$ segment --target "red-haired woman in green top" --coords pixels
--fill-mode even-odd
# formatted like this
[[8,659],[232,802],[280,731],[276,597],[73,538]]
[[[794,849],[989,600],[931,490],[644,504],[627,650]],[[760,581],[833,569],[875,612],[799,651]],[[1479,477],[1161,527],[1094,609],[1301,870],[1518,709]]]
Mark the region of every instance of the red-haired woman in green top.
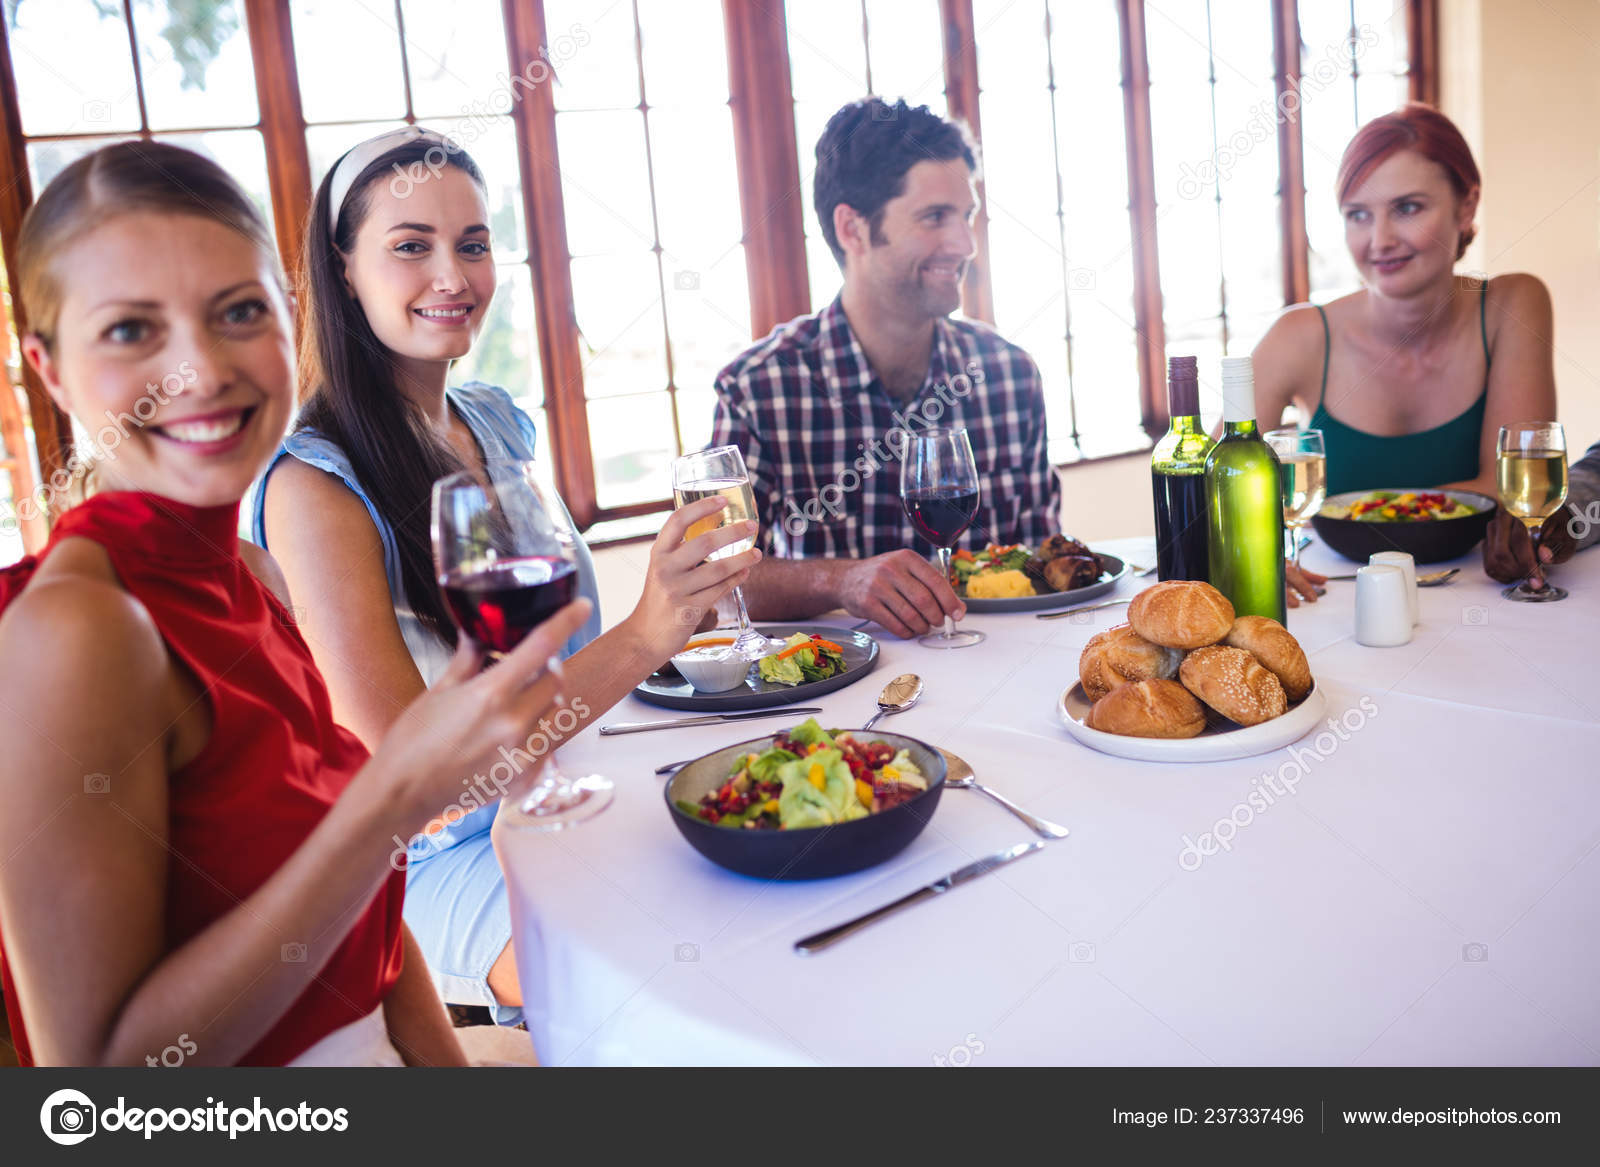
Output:
[[1453,487],[1495,495],[1496,434],[1508,422],[1556,417],[1551,298],[1543,282],[1529,274],[1506,274],[1488,280],[1456,274],[1453,268],[1473,238],[1481,183],[1470,150],[1453,122],[1428,106],[1413,103],[1362,126],[1345,151],[1338,176],[1338,195],[1349,250],[1365,287],[1326,305],[1296,305],[1279,319],[1254,351],[1257,415],[1264,427],[1274,426],[1291,404],[1326,436],[1329,494],[1389,487]]

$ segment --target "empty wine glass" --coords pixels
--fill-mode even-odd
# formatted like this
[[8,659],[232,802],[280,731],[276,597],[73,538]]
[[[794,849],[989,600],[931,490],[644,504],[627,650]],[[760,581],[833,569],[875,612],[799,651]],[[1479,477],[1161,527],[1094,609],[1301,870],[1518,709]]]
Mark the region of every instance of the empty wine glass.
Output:
[[1502,597],[1519,602],[1552,602],[1567,598],[1567,591],[1546,582],[1539,556],[1539,539],[1543,522],[1561,508],[1568,492],[1565,436],[1561,424],[1552,420],[1515,423],[1500,429],[1497,444],[1497,487],[1501,503],[1512,517],[1521,520],[1529,531],[1533,565],[1527,579],[1502,591]]
[[1320,509],[1326,496],[1326,454],[1323,431],[1316,429],[1285,428],[1267,432],[1265,440],[1278,456],[1281,466],[1281,486],[1287,543],[1287,557],[1296,569],[1300,566],[1300,532]]
[[[965,429],[931,429],[921,434],[909,436],[902,463],[901,495],[904,508],[916,532],[935,546],[944,578],[949,580],[952,547],[976,517],[980,499],[975,459]],[[925,646],[948,649],[970,646],[984,641],[985,633],[971,630],[955,631],[953,618],[946,614],[941,632],[923,635],[917,642]]]
[[[431,531],[436,571],[446,603],[458,628],[495,663],[578,594],[577,535],[554,487],[542,481],[533,462],[490,462],[482,478],[470,471],[454,474],[433,484]],[[501,807],[509,827],[552,831],[576,825],[603,811],[613,799],[613,783],[598,774],[569,779],[550,756],[530,793],[515,804]]]

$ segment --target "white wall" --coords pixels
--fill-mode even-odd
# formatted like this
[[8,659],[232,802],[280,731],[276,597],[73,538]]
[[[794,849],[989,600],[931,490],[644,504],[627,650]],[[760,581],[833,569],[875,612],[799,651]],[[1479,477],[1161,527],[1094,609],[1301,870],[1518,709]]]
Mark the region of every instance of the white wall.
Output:
[[1475,153],[1484,184],[1477,237],[1461,266],[1494,274],[1524,270],[1543,278],[1554,298],[1556,374],[1560,416],[1575,454],[1600,438],[1600,159],[1600,7],[1591,0],[1445,0],[1441,5],[1441,108],[1458,123]]

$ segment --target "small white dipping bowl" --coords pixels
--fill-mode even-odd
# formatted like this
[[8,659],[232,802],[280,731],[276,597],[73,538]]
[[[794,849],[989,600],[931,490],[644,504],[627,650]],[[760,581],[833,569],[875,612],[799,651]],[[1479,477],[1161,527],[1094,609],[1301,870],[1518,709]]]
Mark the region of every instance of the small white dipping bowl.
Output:
[[696,690],[704,692],[722,692],[730,690],[742,684],[749,672],[752,662],[734,653],[730,645],[713,645],[702,648],[690,648],[671,657],[674,666]]

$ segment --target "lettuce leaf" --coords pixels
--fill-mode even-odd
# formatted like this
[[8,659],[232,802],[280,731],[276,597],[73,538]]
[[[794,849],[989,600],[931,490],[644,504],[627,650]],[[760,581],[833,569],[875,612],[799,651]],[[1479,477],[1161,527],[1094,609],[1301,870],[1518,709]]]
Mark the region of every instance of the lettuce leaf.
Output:
[[[779,797],[779,814],[782,827],[788,829],[824,826],[865,817],[869,812],[856,795],[853,776],[839,749],[828,748],[784,764],[779,772],[784,787]],[[811,781],[811,772],[819,767],[824,784],[820,789]]]
[[791,741],[799,745],[807,746],[812,745],[822,745],[830,748],[834,746],[834,740],[814,717],[809,718],[791,731],[789,735]]

